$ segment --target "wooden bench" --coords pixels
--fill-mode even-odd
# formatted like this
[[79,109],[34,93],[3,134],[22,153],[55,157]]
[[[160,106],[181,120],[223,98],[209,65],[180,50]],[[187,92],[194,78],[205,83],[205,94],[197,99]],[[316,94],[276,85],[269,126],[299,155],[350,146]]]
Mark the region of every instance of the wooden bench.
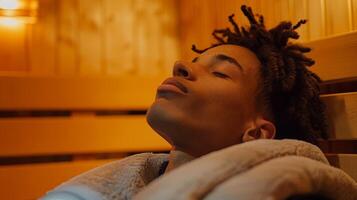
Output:
[[[154,99],[156,88],[165,77],[43,77],[13,76],[9,77],[1,76],[0,81],[0,196],[4,199],[34,199],[63,181],[82,172],[110,161],[136,153],[149,151],[160,152],[169,150],[170,146],[147,125],[145,118],[145,112]],[[331,127],[329,141],[320,141],[319,145],[333,165],[341,168],[357,180],[357,126],[357,89],[356,79],[357,75],[357,32],[311,42],[307,45],[314,47],[314,51],[310,54],[318,63],[311,69],[319,74],[325,81],[322,85],[322,99],[327,104],[329,120]]]

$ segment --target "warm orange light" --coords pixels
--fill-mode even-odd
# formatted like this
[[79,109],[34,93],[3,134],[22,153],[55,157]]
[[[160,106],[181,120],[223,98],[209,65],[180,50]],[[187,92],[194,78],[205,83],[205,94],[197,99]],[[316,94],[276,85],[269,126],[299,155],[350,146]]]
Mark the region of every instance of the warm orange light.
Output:
[[0,18],[0,25],[2,25],[8,27],[12,27],[10,28],[21,26],[21,24],[22,24],[20,20],[8,17],[4,17]]
[[17,9],[20,7],[20,3],[19,0],[0,0],[0,8],[3,9]]
[[16,26],[20,23],[35,23],[36,19],[37,11],[37,0],[0,0],[0,24],[7,26]]

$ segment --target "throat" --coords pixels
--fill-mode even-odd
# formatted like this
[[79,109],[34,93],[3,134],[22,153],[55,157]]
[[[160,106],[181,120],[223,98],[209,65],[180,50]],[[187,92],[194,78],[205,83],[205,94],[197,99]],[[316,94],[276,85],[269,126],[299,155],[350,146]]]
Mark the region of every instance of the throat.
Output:
[[174,149],[170,151],[169,157],[169,161],[164,173],[166,173],[190,161],[195,159],[196,158],[184,152],[177,150]]

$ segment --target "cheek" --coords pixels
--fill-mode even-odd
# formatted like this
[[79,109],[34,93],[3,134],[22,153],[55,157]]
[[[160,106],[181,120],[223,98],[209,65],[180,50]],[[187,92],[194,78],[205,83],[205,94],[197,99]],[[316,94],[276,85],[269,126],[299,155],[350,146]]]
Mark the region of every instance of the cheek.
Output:
[[204,90],[205,94],[201,96],[207,100],[202,100],[208,103],[210,105],[216,105],[225,109],[223,110],[228,110],[228,108],[233,108],[242,106],[241,105],[241,101],[245,99],[245,94],[241,87],[235,83],[227,82],[229,83],[213,84],[206,88],[208,90]]
[[247,98],[245,93],[242,89],[237,83],[229,82],[222,82],[224,81],[214,84],[212,81],[210,85],[203,86],[198,92],[192,104],[192,109],[196,110],[197,116],[200,116],[200,118],[216,118],[216,121],[220,119],[225,121],[234,119],[235,120],[240,120],[244,114],[245,110]]

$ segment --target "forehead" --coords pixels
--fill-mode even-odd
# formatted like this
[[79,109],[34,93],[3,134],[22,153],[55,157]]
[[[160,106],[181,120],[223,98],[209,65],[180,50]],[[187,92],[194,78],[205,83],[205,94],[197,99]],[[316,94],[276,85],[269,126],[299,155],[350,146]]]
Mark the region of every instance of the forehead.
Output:
[[260,61],[259,60],[255,54],[250,50],[246,48],[241,46],[235,45],[225,44],[227,45],[222,45],[209,49],[200,55],[200,57],[209,57],[214,56],[218,54],[223,54],[233,58],[246,70],[255,69],[261,65]]

